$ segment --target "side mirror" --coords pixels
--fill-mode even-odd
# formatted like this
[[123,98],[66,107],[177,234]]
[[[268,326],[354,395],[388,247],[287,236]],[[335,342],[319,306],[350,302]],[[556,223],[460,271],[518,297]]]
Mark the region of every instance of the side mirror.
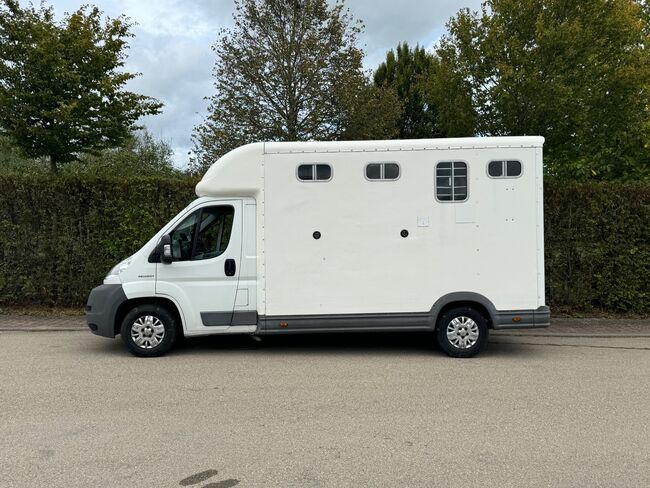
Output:
[[167,234],[162,236],[159,244],[160,254],[160,258],[162,263],[170,264],[173,260],[172,251],[171,236]]

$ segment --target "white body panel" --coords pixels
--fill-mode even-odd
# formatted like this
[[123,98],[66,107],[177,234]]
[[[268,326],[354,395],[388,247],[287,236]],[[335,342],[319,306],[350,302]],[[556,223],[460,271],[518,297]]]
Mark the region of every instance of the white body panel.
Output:
[[[172,220],[134,256],[132,265],[119,276],[128,299],[155,295],[170,299],[178,306],[186,335],[221,333],[254,332],[256,324],[247,322],[229,327],[204,326],[200,313],[214,311],[256,312],[265,317],[419,313],[429,312],[437,299],[454,292],[471,292],[485,297],[497,311],[533,310],[544,305],[542,137],[500,137],[486,138],[343,142],[257,143],[239,148],[215,162],[195,189],[199,198]],[[162,235],[171,231],[187,214],[200,206],[225,203],[236,206],[235,223],[227,254],[204,262],[147,263],[147,259]],[[435,195],[435,166],[441,161],[465,161],[468,167],[468,199],[462,202],[439,202]],[[301,182],[295,176],[298,165],[323,162],[332,166],[333,176],[328,182]],[[365,166],[372,162],[396,162],[400,167],[400,178],[394,181],[372,181],[365,178]],[[521,177],[497,179],[488,177],[487,166],[491,160],[519,160],[522,165]],[[237,260],[238,280],[225,285],[219,279],[225,258]],[[323,236],[317,240],[312,236],[316,230]],[[399,233],[408,230],[406,239]]]
[[[120,283],[128,299],[159,297],[171,300],[179,311],[185,335],[189,336],[219,333],[249,333],[257,328],[255,323],[233,326],[204,326],[200,316],[201,312],[218,312],[255,310],[256,285],[255,224],[255,201],[251,199],[231,199],[199,198],[193,202],[166,225],[135,254],[129,258],[133,263],[118,276],[108,276],[104,283]],[[175,262],[171,265],[160,263],[149,263],[148,259],[162,235],[169,233],[188,215],[200,208],[215,205],[230,205],[235,209],[231,239],[225,253],[210,260]],[[224,263],[225,259],[235,259],[237,266],[236,276],[229,278],[224,277]]]
[[[185,312],[188,332],[195,332],[203,329],[201,312],[225,312],[233,310],[238,292],[239,265],[235,276],[226,276],[224,270],[224,264],[227,259],[234,259],[236,263],[240,263],[242,244],[242,200],[224,200],[218,202],[219,205],[230,206],[234,207],[234,217],[230,241],[224,253],[211,259],[191,261],[180,261],[170,264],[156,263],[156,295],[174,298]],[[211,205],[216,202],[206,202],[198,207]],[[218,327],[224,331],[228,326]]]
[[[266,179],[265,252],[267,259],[267,315],[283,315],[422,312],[430,310],[436,299],[450,292],[469,291],[489,297],[497,309],[536,308],[538,300],[534,149],[465,149],[404,152],[397,154],[387,152],[339,154],[268,154]],[[469,167],[469,198],[462,203],[437,202],[434,195],[434,164],[443,160],[466,161]],[[296,166],[306,162],[326,162],[333,166],[333,179],[328,182],[303,183],[295,179]],[[494,179],[487,177],[486,166],[490,159],[519,159],[525,167],[520,178]],[[365,166],[372,161],[394,161],[400,165],[401,175],[397,181],[371,181],[364,178]],[[319,241],[312,237],[313,231],[322,232]],[[399,234],[404,228],[410,233],[406,239]]]
[[[237,185],[257,199],[258,310],[261,315],[286,315],[420,312],[429,311],[437,298],[458,291],[476,292],[490,299],[498,310],[534,309],[544,304],[542,168],[542,137],[500,137],[488,138],[424,140],[253,144],[241,151],[243,159],[216,162],[197,187],[197,195],[215,197],[230,194],[226,186],[241,176],[244,168],[256,178],[263,169],[262,186],[255,188],[251,181]],[[437,162],[454,160],[468,162],[469,191],[468,200],[458,203],[440,202],[435,199],[434,171]],[[327,163],[333,167],[333,178],[327,182],[298,182],[295,169],[302,163]],[[395,181],[368,181],[364,176],[365,165],[371,162],[397,162],[400,166],[400,178]],[[493,179],[486,174],[489,160],[515,159],[521,161],[524,170],[519,178]],[[313,240],[312,232],[321,231],[321,239]],[[399,236],[402,229],[409,230],[407,239]],[[220,180],[216,174],[229,176]],[[231,168],[239,172],[230,176]]]

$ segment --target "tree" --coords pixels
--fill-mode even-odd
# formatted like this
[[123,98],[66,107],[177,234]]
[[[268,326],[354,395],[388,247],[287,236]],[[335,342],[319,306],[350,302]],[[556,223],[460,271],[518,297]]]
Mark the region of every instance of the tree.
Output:
[[437,64],[434,56],[426,52],[424,48],[418,45],[413,49],[412,50],[406,42],[398,44],[396,51],[391,49],[387,54],[385,61],[380,64],[374,74],[374,84],[381,87],[392,87],[397,93],[403,105],[403,109],[398,124],[398,136],[403,139],[416,138],[441,137],[445,135],[439,126],[437,110],[426,89],[424,83],[427,78],[433,75],[433,70]]
[[48,156],[52,171],[56,174],[60,165],[77,159],[79,154],[87,152],[96,153],[100,150],[118,145],[132,134],[139,116],[159,113],[161,104],[152,98],[123,90],[125,83],[137,74],[122,71],[131,26],[124,17],[102,21],[102,13],[95,7],[84,6],[59,22],[55,22],[53,8],[42,6],[21,8],[17,0],[0,0],[0,133],[11,138],[26,156],[33,158]]
[[85,154],[80,156],[79,160],[64,167],[65,173],[124,176],[182,176],[184,173],[174,167],[172,147],[165,141],[155,139],[148,131],[144,130],[133,134],[129,138],[125,139],[119,147],[106,149],[97,154]]
[[[330,6],[326,0],[236,0],[233,30],[223,30],[213,49],[218,56],[214,70],[216,94],[210,98],[209,115],[203,125],[196,128],[194,136],[196,159],[195,166],[206,166],[234,147],[256,140],[333,140],[354,132],[345,126],[363,111],[356,103],[377,101],[378,91],[366,92],[367,79],[362,70],[363,52],[355,45],[363,24],[353,19],[341,0]],[[380,124],[382,132],[386,125]]]
[[647,22],[638,2],[633,0],[585,0],[578,2],[559,0],[486,0],[480,14],[462,10],[448,24],[448,32],[435,50],[442,64],[437,78],[430,82],[439,102],[450,93],[457,101],[453,104],[438,104],[443,126],[460,117],[464,126],[473,125],[476,133],[484,135],[540,134],[546,138],[545,159],[549,173],[569,178],[584,179],[644,178],[650,176],[649,153],[646,146],[650,129],[648,116],[650,71]]
[[353,98],[344,104],[348,108],[345,112],[345,117],[342,124],[343,128],[340,138],[348,140],[394,139],[400,135],[398,125],[402,112],[402,104],[395,90],[390,87],[378,87],[371,83],[368,83],[357,91],[347,94]]

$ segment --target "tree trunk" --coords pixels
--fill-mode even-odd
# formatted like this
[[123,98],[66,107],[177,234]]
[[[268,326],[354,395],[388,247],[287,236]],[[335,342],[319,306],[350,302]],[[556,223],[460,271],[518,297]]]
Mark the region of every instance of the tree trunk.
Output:
[[50,167],[51,171],[54,175],[58,175],[58,167],[59,159],[56,155],[51,155],[50,158]]

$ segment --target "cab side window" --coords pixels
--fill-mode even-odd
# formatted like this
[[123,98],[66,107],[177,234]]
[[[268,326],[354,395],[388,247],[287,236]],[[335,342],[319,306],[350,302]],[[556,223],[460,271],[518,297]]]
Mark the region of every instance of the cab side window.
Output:
[[201,260],[214,258],[226,251],[229,243],[233,224],[234,210],[233,206],[214,206],[205,207],[194,212],[187,217],[171,232],[173,261]]
[[180,261],[189,260],[191,256],[194,235],[199,214],[200,211],[195,211],[184,219],[171,233],[172,253],[172,257],[174,261]]
[[233,222],[234,211],[233,207],[227,206],[221,206],[219,207],[210,207],[202,209],[201,213],[200,222],[197,232],[196,242],[191,260],[211,259],[220,255],[227,249],[230,238]]

